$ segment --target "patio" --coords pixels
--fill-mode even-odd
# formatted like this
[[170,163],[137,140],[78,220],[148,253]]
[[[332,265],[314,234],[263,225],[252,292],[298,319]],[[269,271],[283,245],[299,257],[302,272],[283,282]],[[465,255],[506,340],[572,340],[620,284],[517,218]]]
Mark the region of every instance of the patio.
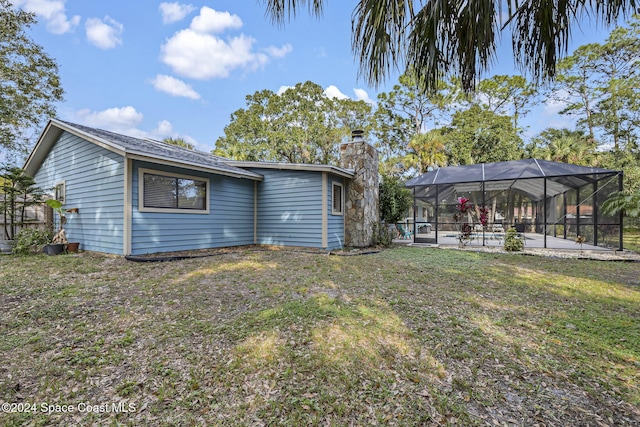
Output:
[[[407,182],[406,186],[412,190],[414,198],[413,216],[404,220],[404,227],[411,232],[413,242],[446,245],[457,245],[460,230],[466,228],[470,235],[469,246],[502,246],[504,242],[504,231],[513,226],[525,240],[525,247],[555,249],[580,249],[580,245],[575,243],[577,236],[583,236],[586,240],[582,246],[583,250],[623,250],[621,215],[611,217],[602,215],[599,207],[611,194],[621,188],[622,172],[533,159],[441,168],[426,173]],[[471,208],[462,215],[456,215],[456,205],[461,197],[468,199]]]

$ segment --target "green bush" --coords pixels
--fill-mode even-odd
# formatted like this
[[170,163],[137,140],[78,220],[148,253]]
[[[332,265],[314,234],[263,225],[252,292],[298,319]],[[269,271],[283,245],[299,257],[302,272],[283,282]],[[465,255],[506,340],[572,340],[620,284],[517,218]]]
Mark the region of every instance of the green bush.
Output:
[[403,184],[399,179],[391,177],[383,177],[379,187],[379,200],[380,220],[389,224],[396,223],[407,216],[413,203],[413,197],[411,193]]
[[393,239],[396,233],[392,230],[391,230],[389,226],[383,223],[384,224],[376,224],[374,227],[374,237],[375,241],[374,244],[378,246],[389,247],[393,244]]
[[512,227],[507,230],[505,237],[504,246],[505,251],[522,251],[524,248],[524,242],[522,238],[518,237],[517,232],[515,228]]
[[24,228],[16,235],[13,253],[22,255],[26,255],[41,252],[43,246],[51,242],[52,234],[49,230],[38,228]]

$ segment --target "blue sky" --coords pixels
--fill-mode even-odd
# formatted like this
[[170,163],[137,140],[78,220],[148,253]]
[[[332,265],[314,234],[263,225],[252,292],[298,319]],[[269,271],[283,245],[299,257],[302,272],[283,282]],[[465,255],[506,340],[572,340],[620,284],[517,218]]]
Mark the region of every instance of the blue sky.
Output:
[[[65,101],[58,106],[58,115],[61,119],[127,134],[161,139],[169,136],[185,138],[202,150],[210,150],[229,122],[231,113],[245,106],[245,96],[263,89],[277,90],[309,80],[326,88],[328,94],[375,102],[378,92],[389,90],[397,79],[397,74],[379,88],[368,87],[358,76],[358,70],[351,51],[351,15],[355,1],[328,0],[323,19],[311,18],[306,12],[283,27],[274,26],[265,16],[264,8],[252,0],[234,0],[175,2],[116,0],[13,0],[14,5],[36,13],[39,21],[29,33],[59,64],[62,84],[66,92]],[[531,133],[536,133],[548,126],[572,126],[570,121],[556,114],[561,105],[539,105],[529,116],[527,122]],[[515,74],[509,40],[505,40],[492,74]],[[574,33],[573,47],[606,38],[608,31],[596,31],[586,24]]]

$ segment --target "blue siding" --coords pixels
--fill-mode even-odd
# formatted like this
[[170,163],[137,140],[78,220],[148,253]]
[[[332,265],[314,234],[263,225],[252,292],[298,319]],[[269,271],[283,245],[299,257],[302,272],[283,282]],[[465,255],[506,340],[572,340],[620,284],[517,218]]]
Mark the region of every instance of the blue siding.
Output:
[[79,208],[79,213],[67,214],[68,221],[65,227],[68,241],[80,241],[81,249],[122,255],[123,249],[124,159],[119,155],[64,131],[48,154],[35,176],[36,181],[41,188],[52,189],[57,182],[65,180],[66,198],[64,208]]
[[264,176],[264,181],[258,184],[258,210],[257,243],[260,244],[322,248],[322,173],[305,171],[266,169],[251,169]]
[[328,177],[328,198],[326,206],[328,210],[328,249],[335,249],[342,248],[344,244],[344,215],[332,215],[332,210],[333,194],[332,196],[333,187],[332,183],[335,182],[339,183],[343,185],[343,200],[347,193],[347,184],[343,178],[338,176],[329,174]]
[[[254,180],[242,179],[143,162],[133,161],[132,200],[132,254],[139,254],[245,245],[254,244]],[[144,168],[210,179],[210,214],[140,212],[138,208],[138,168]]]

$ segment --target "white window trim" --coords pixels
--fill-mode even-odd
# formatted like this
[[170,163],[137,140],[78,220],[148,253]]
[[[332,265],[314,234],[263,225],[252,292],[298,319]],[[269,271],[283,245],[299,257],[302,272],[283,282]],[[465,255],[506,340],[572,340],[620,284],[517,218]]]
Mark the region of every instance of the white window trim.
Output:
[[[61,181],[57,181],[54,185],[53,192],[53,198],[54,198],[59,201],[64,205],[66,202],[66,181],[64,180],[59,180]],[[62,198],[57,197],[57,188],[62,185]]]
[[[189,214],[210,214],[210,180],[207,178],[174,173],[151,169],[143,168],[138,168],[138,212],[170,213]],[[206,192],[206,198],[205,203],[206,209],[202,210],[194,209],[157,208],[144,207],[144,174],[146,173],[170,177],[196,180],[205,182]]]
[[[331,184],[332,197],[331,204],[331,211],[332,215],[343,216],[344,214],[344,198],[345,196],[344,187],[342,183],[336,181],[332,181]],[[335,191],[335,186],[336,186],[340,187],[341,199],[341,210],[339,211],[334,210]]]

